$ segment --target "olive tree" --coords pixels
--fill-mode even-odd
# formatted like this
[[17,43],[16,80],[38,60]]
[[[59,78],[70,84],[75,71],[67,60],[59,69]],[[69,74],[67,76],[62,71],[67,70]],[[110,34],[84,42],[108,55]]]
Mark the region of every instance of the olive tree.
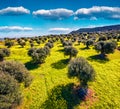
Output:
[[14,45],[14,42],[10,40],[5,40],[5,47],[6,45],[8,49],[9,48]]
[[45,62],[45,60],[47,56],[47,50],[46,50],[43,48],[37,48],[39,49],[35,48],[32,48],[28,50],[28,55],[32,57],[33,63],[39,64],[40,62],[40,64]]
[[72,60],[71,59],[68,69],[68,73],[69,77],[77,77],[80,82],[81,88],[80,90],[79,88],[79,93],[78,93],[81,98],[83,98],[87,93],[88,87],[88,83],[89,81],[93,81],[95,78],[95,71],[93,67],[87,62],[87,60],[82,57],[78,57],[80,58],[76,58]]
[[15,79],[11,76],[8,74],[3,73],[5,72],[0,71],[0,109],[10,109],[15,108],[15,106],[19,105],[21,102],[22,98],[19,85]]
[[20,83],[24,82],[25,87],[27,87],[31,84],[32,78],[29,73],[25,66],[24,65],[24,64],[14,61],[2,61],[4,62],[0,63],[0,71],[2,71],[6,73],[7,74],[11,75],[14,79],[18,81],[18,83]]
[[4,59],[4,57],[8,57],[10,54],[10,53],[9,49],[5,48],[0,48],[0,61],[3,61]]
[[70,56],[69,59],[71,60],[72,57],[76,57],[78,52],[77,49],[72,46],[65,46],[64,51],[64,55],[69,55]]
[[116,49],[117,45],[114,41],[106,42],[108,41],[100,41],[96,43],[95,46],[95,50],[98,52],[100,52],[100,55],[103,59],[106,55],[107,54],[114,53],[115,49]]
[[86,48],[89,48],[89,46],[94,44],[94,41],[90,39],[86,41]]
[[24,48],[24,47],[26,44],[27,43],[23,40],[19,40],[18,42],[21,47]]

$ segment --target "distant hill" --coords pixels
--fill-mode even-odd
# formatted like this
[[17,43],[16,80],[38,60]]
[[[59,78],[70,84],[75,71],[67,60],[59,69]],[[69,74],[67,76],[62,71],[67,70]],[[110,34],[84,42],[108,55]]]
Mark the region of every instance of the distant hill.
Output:
[[75,31],[73,31],[69,34],[79,33],[84,32],[101,32],[115,30],[120,30],[120,25],[111,25],[109,26],[98,27],[90,28],[82,28]]

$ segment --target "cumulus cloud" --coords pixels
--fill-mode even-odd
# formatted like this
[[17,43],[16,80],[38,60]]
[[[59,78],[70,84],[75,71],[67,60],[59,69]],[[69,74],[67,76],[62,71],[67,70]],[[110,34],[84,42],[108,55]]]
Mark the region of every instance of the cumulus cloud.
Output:
[[68,33],[72,30],[69,28],[51,28],[50,27],[49,32],[54,33]]
[[19,7],[8,7],[0,10],[0,15],[19,15],[30,14],[30,11],[27,9],[21,6]]
[[75,13],[71,10],[70,10],[62,8],[57,8],[59,9],[54,9],[46,10],[42,9],[42,10],[33,11],[33,15],[38,16],[36,17],[41,17],[45,19],[56,20],[61,20],[69,17],[73,15]]
[[[91,8],[84,8],[78,9],[75,13],[75,17],[81,19],[88,18],[94,20],[98,19],[96,18],[112,19],[120,19],[120,8],[118,7],[114,7],[100,6],[94,6]],[[94,18],[96,19],[93,19]]]
[[26,31],[32,31],[33,29],[34,28],[26,27],[14,26],[0,26],[0,32],[8,32],[15,31],[13,32]]

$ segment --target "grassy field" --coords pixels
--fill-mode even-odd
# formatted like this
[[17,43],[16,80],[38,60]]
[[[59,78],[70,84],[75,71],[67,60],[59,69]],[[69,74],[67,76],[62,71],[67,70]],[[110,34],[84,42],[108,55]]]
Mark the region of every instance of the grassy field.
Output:
[[[20,107],[17,108],[22,109],[73,109],[71,108],[78,109],[85,109],[89,108],[94,109],[120,109],[120,51],[116,50],[114,54],[111,54],[108,56],[109,60],[100,60],[96,58],[97,53],[92,47],[89,49],[85,49],[85,46],[81,44],[81,45],[74,44],[74,46],[78,49],[79,53],[78,53],[77,57],[81,56],[87,59],[89,62],[94,68],[96,72],[96,78],[95,82],[88,83],[90,84],[90,89],[92,89],[95,93],[93,97],[94,99],[91,101],[82,102],[77,99],[76,97],[72,96],[71,92],[71,88],[73,85],[73,83],[78,83],[77,79],[73,78],[68,78],[67,74],[68,68],[68,57],[63,55],[63,48],[60,42],[56,42],[51,50],[51,55],[47,57],[46,61],[44,64],[40,65],[33,65],[29,62],[31,62],[31,58],[27,55],[27,52],[30,47],[29,45],[26,45],[25,48],[21,48],[18,44],[10,48],[11,52],[11,56],[5,59],[10,60],[16,60],[21,62],[25,64],[28,69],[33,77],[33,81],[30,87],[29,87],[25,89],[21,87],[21,89],[23,93],[24,98],[23,102]],[[41,45],[40,46],[36,44],[36,48],[44,45],[45,44]]]

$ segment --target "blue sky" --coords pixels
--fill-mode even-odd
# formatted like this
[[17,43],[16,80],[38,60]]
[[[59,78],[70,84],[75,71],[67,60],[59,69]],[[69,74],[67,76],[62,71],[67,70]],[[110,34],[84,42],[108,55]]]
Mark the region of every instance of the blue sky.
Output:
[[0,37],[16,37],[31,36],[35,36],[47,34],[57,34],[68,33],[73,30],[80,29],[78,28],[92,27],[108,25],[120,24],[120,0],[0,0]]

